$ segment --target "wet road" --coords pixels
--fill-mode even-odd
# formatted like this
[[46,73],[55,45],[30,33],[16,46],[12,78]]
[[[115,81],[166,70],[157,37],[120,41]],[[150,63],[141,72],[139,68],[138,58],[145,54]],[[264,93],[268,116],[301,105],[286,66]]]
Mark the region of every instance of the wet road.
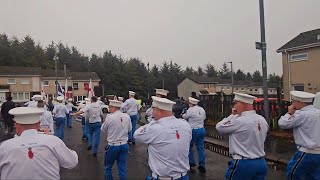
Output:
[[[104,148],[106,144],[106,135],[102,133],[101,140],[101,145],[99,148],[98,155],[97,157],[93,157],[90,151],[87,150],[87,143],[81,139],[81,128],[80,123],[74,122],[73,128],[67,128],[65,131],[65,141],[68,147],[75,150],[78,154],[79,158],[79,163],[77,167],[71,170],[62,169],[61,174],[61,179],[85,179],[89,180],[94,179],[104,179]],[[143,144],[138,143],[135,145],[130,145],[129,152],[127,170],[127,175],[128,179],[144,179],[150,172],[148,168],[147,161],[147,146]],[[193,173],[189,173],[191,179],[204,179],[217,180],[224,179],[224,173],[227,167],[227,163],[230,159],[230,158],[214,153],[210,151],[206,150],[206,163],[207,173],[203,175],[197,171]],[[269,170],[267,179],[285,179],[285,172],[279,171]],[[118,179],[117,168],[115,164],[113,171],[114,179]]]
[[[106,135],[104,134],[101,135],[101,145],[99,148],[98,155],[97,157],[93,157],[91,152],[87,150],[87,143],[81,139],[82,135],[81,126],[79,122],[74,121],[73,128],[65,128],[65,142],[68,147],[76,151],[79,157],[79,164],[73,169],[69,170],[65,169],[61,169],[61,179],[66,180],[104,180],[104,148],[106,144]],[[135,145],[130,145],[128,158],[127,165],[127,175],[128,179],[136,179],[143,180],[150,172],[147,163],[147,146],[143,144],[138,143]],[[197,170],[194,172],[189,174],[190,179],[199,180],[201,179],[206,180],[220,180],[224,179],[224,173],[227,166],[227,162],[231,160],[230,158],[223,156],[207,150],[205,150],[206,154],[206,162],[207,174],[200,174]],[[269,168],[267,179],[274,180],[278,180],[285,179],[285,173],[282,171],[275,171]],[[10,138],[10,135],[4,135],[4,131],[2,128],[0,131],[0,141]],[[117,172],[117,168],[116,163],[113,170],[114,179],[119,179]]]

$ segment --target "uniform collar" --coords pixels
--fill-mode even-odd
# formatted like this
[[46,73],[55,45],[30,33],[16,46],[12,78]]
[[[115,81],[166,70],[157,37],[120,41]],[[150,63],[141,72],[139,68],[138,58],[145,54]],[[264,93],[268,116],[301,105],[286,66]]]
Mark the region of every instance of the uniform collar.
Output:
[[309,110],[314,108],[314,106],[312,105],[308,105],[304,107],[300,110],[303,111]]
[[26,130],[22,132],[20,136],[23,137],[24,136],[28,136],[36,134],[38,134],[38,131],[35,129],[28,129],[30,130]]
[[164,117],[158,120],[159,121],[164,121],[167,120],[176,118],[172,115],[173,116]]
[[241,115],[252,114],[256,114],[256,111],[254,110],[248,110],[250,111],[245,111],[241,113]]

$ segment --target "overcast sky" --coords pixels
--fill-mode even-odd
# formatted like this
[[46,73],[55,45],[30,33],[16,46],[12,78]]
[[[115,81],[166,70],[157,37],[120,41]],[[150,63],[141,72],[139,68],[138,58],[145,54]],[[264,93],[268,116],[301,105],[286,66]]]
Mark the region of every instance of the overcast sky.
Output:
[[[5,33],[11,37],[15,36],[19,38],[30,35],[38,42],[45,46],[52,41],[61,42],[70,46],[75,46],[83,53],[89,56],[93,53],[102,54],[106,49],[125,58],[138,57],[146,63],[161,65],[162,62],[171,60],[184,67],[191,66],[195,69],[208,63],[212,63],[219,69],[224,62],[233,61],[234,69],[241,69],[247,72],[261,71],[261,52],[255,49],[255,41],[260,41],[259,0],[100,0],[0,0],[0,33]],[[265,0],[265,10],[267,50],[268,73],[282,74],[282,68],[281,55],[274,51],[302,32],[320,28],[320,0]]]

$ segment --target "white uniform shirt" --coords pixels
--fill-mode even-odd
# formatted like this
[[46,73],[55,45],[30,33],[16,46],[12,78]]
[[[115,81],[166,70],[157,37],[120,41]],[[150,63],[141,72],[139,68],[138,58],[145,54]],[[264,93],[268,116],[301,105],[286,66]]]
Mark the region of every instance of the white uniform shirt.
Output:
[[85,114],[87,118],[88,116],[89,122],[90,123],[94,123],[101,122],[101,117],[103,114],[103,113],[99,104],[95,102],[96,103],[92,103],[85,106],[82,110]]
[[281,117],[278,122],[279,126],[284,129],[289,129],[293,128],[293,132],[296,145],[299,146],[309,149],[319,149],[320,147],[320,110],[316,108],[312,105],[308,105],[300,110],[301,111],[297,111],[292,115],[287,114]]
[[107,133],[107,139],[108,143],[119,143],[123,144],[127,143],[128,139],[128,131],[129,133],[132,129],[132,125],[131,120],[129,115],[125,113],[123,113],[119,110],[107,116],[105,121],[101,127],[101,131]]
[[240,155],[244,157],[252,159],[259,158],[265,156],[264,144],[267,134],[268,129],[268,125],[264,117],[257,114],[254,110],[252,110],[243,112],[239,115],[230,115],[229,117],[225,118],[216,125],[216,128],[220,134],[229,134],[229,151],[231,155],[235,154]]
[[155,173],[160,176],[174,177],[178,173],[182,173],[186,172],[190,169],[188,156],[189,154],[189,150],[190,142],[192,138],[192,131],[190,125],[186,121],[182,119],[178,119],[173,116],[162,118],[157,121],[156,120],[146,125],[141,127],[134,132],[134,137],[137,142],[141,142],[150,145],[148,146],[149,160],[149,166],[151,170]]
[[53,110],[52,112],[55,114],[56,114],[57,119],[59,117],[66,117],[66,114],[70,113],[69,112],[67,108],[64,104],[60,103],[59,103],[55,105]]
[[27,107],[30,107],[37,108],[37,103],[39,102],[32,100],[34,101],[29,101]]
[[66,105],[67,108],[69,112],[72,111],[72,108],[78,108],[75,106],[70,102],[69,101]]
[[78,163],[78,157],[76,152],[67,148],[63,141],[56,137],[52,135],[38,134],[37,130],[33,129],[24,131],[21,135],[3,142],[0,146],[0,169],[1,179],[24,179],[28,180],[33,179],[41,180],[46,179],[60,179],[59,170],[60,172],[60,166],[69,169],[74,168]]
[[148,108],[146,112],[147,120],[149,123],[153,120],[153,115],[152,117],[153,110],[151,106],[150,108]]
[[40,127],[44,129],[46,128],[50,130],[51,134],[54,134],[53,118],[53,117],[50,111],[47,111],[45,110],[40,117]]
[[133,98],[130,98],[128,99],[123,103],[121,108],[122,112],[126,113],[130,116],[137,115],[140,108],[139,109],[139,104],[137,100]]
[[200,128],[204,127],[204,121],[206,118],[206,113],[204,109],[202,107],[198,106],[192,106],[194,107],[190,107],[187,111],[182,117],[188,121],[191,126],[191,128]]

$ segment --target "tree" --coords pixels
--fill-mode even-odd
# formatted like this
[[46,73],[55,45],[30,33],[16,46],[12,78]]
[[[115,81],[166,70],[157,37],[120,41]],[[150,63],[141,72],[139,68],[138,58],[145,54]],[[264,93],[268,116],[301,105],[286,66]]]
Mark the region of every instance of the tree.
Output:
[[255,82],[262,82],[262,77],[260,72],[256,70],[253,74],[252,76],[252,80]]
[[195,75],[195,73],[192,67],[186,67],[186,69],[184,71],[184,75],[187,76],[191,76]]
[[227,66],[227,64],[225,63],[223,63],[222,67],[219,72],[219,76],[223,79],[231,79],[231,72]]
[[236,72],[235,74],[234,72],[234,80],[242,81],[246,80],[246,75],[242,70],[238,69]]
[[199,76],[203,77],[204,76],[204,72],[202,68],[199,66],[198,67],[196,74]]
[[246,75],[246,80],[248,81],[252,81],[252,75],[248,72]]
[[218,75],[218,73],[215,68],[212,64],[207,64],[205,67],[205,72],[208,78],[209,77],[217,77]]
[[268,81],[268,83],[271,83],[279,85],[280,87],[284,86],[282,84],[282,77],[280,77],[280,76],[275,74],[274,72],[273,74],[269,74]]

